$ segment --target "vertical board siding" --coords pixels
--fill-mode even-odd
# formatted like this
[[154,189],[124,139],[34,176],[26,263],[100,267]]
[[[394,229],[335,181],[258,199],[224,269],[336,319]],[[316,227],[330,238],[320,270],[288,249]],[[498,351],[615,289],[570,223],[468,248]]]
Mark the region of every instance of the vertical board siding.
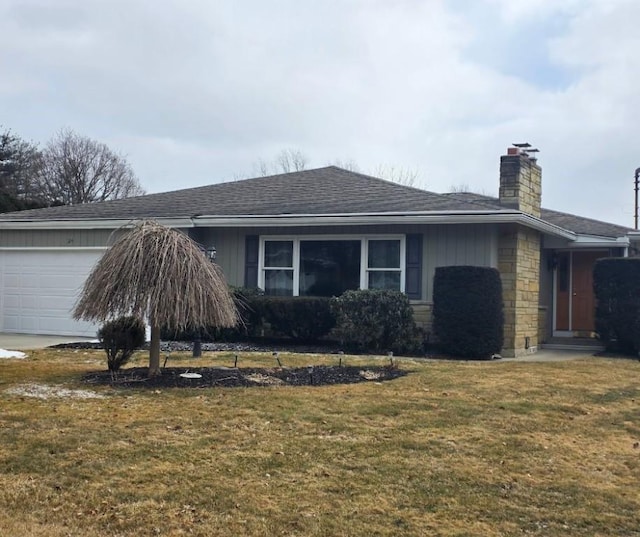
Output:
[[[243,228],[199,228],[188,233],[205,247],[215,246],[217,251],[216,261],[223,271],[229,285],[244,286],[245,264],[245,240],[247,235],[308,235],[327,234],[333,235],[400,234],[423,234],[421,300],[432,301],[433,276],[437,266],[458,265],[473,265],[497,267],[497,231],[494,225],[446,225],[364,226],[274,227],[257,229]],[[78,247],[105,246],[113,242],[112,230],[0,230],[0,247]]]
[[220,266],[229,285],[239,287],[244,285],[244,252],[245,230],[237,228],[200,228],[197,235],[201,244],[206,247],[214,246],[216,249],[216,263]]
[[0,230],[0,246],[5,247],[101,247],[106,246],[114,240],[112,238],[113,230],[105,229],[95,230],[89,229],[87,230]]
[[423,260],[423,288],[426,292],[425,300],[432,301],[433,295],[433,280],[436,267],[458,265],[467,265],[497,267],[497,231],[495,226],[489,225],[438,225],[424,228],[425,234]]

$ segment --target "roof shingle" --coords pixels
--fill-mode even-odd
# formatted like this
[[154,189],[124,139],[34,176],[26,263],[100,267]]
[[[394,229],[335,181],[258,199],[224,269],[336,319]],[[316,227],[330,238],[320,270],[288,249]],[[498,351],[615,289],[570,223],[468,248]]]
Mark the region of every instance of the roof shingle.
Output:
[[[458,193],[438,194],[349,171],[333,166],[317,169],[236,181],[118,200],[70,206],[55,207],[2,214],[0,221],[27,222],[90,220],[123,220],[169,218],[189,218],[199,216],[234,216],[397,213],[408,212],[441,212],[514,211],[502,207],[496,198],[472,193]],[[631,229],[616,225],[542,208],[542,220],[576,233],[610,237],[624,236]]]

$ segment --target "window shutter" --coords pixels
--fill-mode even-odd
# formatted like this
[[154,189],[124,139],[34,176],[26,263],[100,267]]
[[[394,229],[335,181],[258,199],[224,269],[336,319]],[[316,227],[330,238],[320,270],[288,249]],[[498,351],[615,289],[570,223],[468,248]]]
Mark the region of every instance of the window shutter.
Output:
[[259,237],[256,235],[248,235],[245,239],[245,265],[244,286],[247,288],[255,288],[258,286],[259,246]]
[[410,300],[422,300],[422,254],[423,234],[408,234],[406,237],[406,272],[405,291]]

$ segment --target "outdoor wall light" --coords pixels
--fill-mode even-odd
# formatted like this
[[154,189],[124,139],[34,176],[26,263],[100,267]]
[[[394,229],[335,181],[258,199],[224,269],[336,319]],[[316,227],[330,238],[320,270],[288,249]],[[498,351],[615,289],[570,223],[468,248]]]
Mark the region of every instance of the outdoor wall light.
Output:
[[205,249],[205,254],[208,260],[212,262],[216,261],[217,251],[215,247],[215,246],[210,246]]

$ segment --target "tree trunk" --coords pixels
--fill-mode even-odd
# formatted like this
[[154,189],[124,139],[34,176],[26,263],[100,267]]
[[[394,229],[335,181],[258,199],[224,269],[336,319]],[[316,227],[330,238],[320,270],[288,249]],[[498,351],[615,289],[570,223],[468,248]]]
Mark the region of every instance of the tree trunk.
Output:
[[151,336],[149,356],[149,365],[148,376],[151,377],[156,376],[161,374],[160,365],[160,327],[155,324],[152,324],[151,329]]

